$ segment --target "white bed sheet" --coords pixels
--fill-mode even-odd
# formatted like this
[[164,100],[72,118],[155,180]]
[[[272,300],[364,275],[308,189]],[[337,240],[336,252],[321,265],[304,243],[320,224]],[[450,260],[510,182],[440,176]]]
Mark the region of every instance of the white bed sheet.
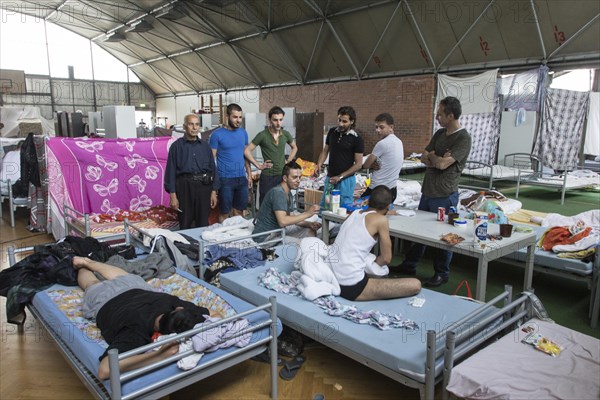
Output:
[[550,399],[554,398],[569,399],[600,399],[600,340],[554,323],[533,319],[524,325],[533,325],[539,333],[561,345],[563,349],[559,356],[554,358],[520,341],[526,334],[520,329],[513,331],[453,368],[447,390],[458,397],[468,399]]

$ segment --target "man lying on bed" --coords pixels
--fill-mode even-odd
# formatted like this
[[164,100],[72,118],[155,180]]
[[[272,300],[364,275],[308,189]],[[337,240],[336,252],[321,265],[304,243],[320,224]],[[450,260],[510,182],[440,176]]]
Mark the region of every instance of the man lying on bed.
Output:
[[[331,267],[341,288],[341,296],[349,300],[363,301],[404,297],[416,295],[421,289],[421,284],[419,280],[414,278],[385,279],[372,279],[367,276],[367,272],[373,275],[381,276],[390,273],[386,265],[392,260],[392,247],[386,215],[392,200],[392,194],[390,189],[383,185],[379,185],[371,192],[368,209],[354,212],[348,216],[342,225],[335,241],[336,250],[335,261],[331,261]],[[370,252],[379,239],[380,253],[377,257]]]
[[[163,334],[180,333],[193,328],[197,324],[205,321],[204,315],[209,316],[209,310],[171,295],[157,292],[138,275],[131,274],[117,267],[80,257],[73,257],[73,267],[78,270],[78,284],[85,291],[83,301],[83,314],[85,318],[96,320],[96,324],[109,347],[101,357],[98,373],[99,379],[109,379],[108,349],[116,348],[121,353],[151,343],[154,332]],[[178,353],[178,343],[162,346],[159,350],[133,356],[119,362],[120,371],[126,371],[146,366]],[[100,281],[93,273],[101,274],[106,280]]]

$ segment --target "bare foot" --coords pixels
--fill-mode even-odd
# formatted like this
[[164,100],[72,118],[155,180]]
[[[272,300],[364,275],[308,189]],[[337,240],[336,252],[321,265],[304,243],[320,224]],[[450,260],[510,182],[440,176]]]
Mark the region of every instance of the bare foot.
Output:
[[72,264],[74,269],[78,270],[79,269],[84,268],[87,263],[88,259],[84,257],[74,256],[72,260]]

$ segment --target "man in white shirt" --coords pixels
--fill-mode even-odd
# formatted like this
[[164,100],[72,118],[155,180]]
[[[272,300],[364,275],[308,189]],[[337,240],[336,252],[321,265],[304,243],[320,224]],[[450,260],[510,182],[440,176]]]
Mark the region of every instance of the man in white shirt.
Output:
[[[388,220],[386,216],[391,200],[390,189],[382,185],[372,190],[368,210],[357,210],[348,216],[342,225],[334,245],[334,252],[330,261],[332,269],[341,289],[340,295],[349,300],[363,301],[413,296],[420,292],[421,284],[419,280],[414,278],[380,279],[369,278],[369,276],[383,276],[389,273],[387,265],[392,260],[392,248],[389,233]],[[370,250],[379,242],[379,255],[375,256]]]
[[375,187],[383,185],[389,188],[392,193],[392,203],[395,199],[397,194],[397,190],[396,186],[402,166],[404,157],[403,145],[400,139],[394,133],[394,118],[388,113],[382,113],[375,118],[375,130],[380,139],[374,147],[372,152],[363,164],[363,168],[369,168],[373,170],[369,187],[364,193],[363,196],[369,195]]

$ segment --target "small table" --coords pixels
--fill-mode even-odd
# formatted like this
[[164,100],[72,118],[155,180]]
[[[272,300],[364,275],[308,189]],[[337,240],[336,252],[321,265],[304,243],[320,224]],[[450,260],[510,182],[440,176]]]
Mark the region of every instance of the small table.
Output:
[[[460,228],[450,225],[446,222],[437,221],[435,213],[416,210],[416,215],[411,217],[396,215],[388,216],[390,232],[391,236],[473,257],[478,258],[478,266],[475,299],[485,302],[488,263],[527,246],[527,255],[525,263],[525,272],[523,290],[531,288],[534,260],[534,249],[536,241],[536,236],[534,232],[528,233],[513,232],[512,236],[498,241],[487,240],[484,248],[474,242],[474,234],[473,221],[468,219],[466,227]],[[323,242],[329,243],[329,221],[342,223],[346,217],[325,210],[322,214],[323,226]],[[455,233],[465,238],[463,242],[453,246],[441,240],[440,236],[446,233]],[[488,223],[488,234],[499,234],[499,224]]]

